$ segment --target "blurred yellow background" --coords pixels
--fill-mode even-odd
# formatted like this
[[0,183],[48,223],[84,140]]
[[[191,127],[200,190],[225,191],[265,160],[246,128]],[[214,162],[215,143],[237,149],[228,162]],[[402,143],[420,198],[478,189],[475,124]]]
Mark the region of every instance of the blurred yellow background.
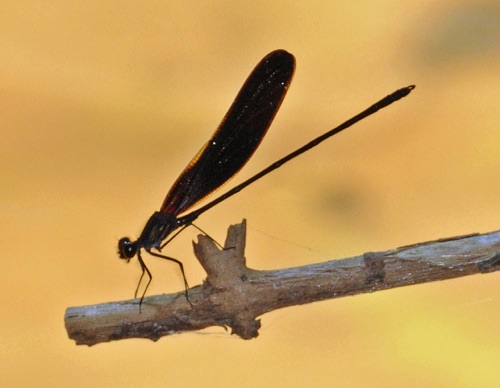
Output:
[[[67,338],[63,322],[65,308],[131,298],[141,271],[136,259],[126,266],[116,255],[117,240],[124,235],[135,238],[182,169],[215,130],[246,77],[263,56],[281,47],[296,55],[297,71],[286,99],[261,147],[241,173],[223,189],[231,187],[280,157],[355,114],[396,89],[414,83],[418,88],[403,100],[314,149],[200,217],[197,224],[222,242],[228,225],[248,219],[247,261],[250,267],[264,269],[292,267],[449,236],[500,229],[500,161],[499,78],[500,7],[496,1],[357,1],[315,2],[293,1],[124,2],[120,1],[43,2],[3,0],[0,14],[1,188],[2,224],[0,375],[1,386],[273,386],[358,387],[385,386],[498,387],[500,364],[500,274],[483,275],[288,308],[263,316],[260,337],[251,341],[239,340],[218,328],[151,341],[137,339],[82,348]],[[177,238],[164,252],[184,261],[190,285],[200,284],[205,276],[190,247],[198,232],[192,228]],[[154,276],[148,295],[183,290],[177,266],[151,257],[145,258]]]

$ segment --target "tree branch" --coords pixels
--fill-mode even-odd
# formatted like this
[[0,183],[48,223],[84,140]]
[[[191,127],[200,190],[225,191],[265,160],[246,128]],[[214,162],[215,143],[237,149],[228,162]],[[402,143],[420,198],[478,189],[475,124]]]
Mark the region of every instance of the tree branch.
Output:
[[189,298],[193,306],[186,301],[184,291],[174,294],[145,297],[139,314],[138,299],[87,306],[68,308],[65,315],[65,323],[68,334],[78,344],[92,345],[103,342],[128,338],[148,338],[155,341],[164,336],[185,331],[197,330],[211,326],[231,327],[233,333],[244,339],[257,337],[261,322],[256,318],[265,313],[279,308],[408,285],[496,271],[500,270],[500,231],[484,234],[472,234],[410,245],[385,252],[367,253],[361,256],[287,269],[270,271],[260,271],[247,268],[244,254],[246,226],[245,222],[230,227],[224,249],[220,250],[208,236],[199,235],[199,243],[193,243],[196,256],[208,275],[203,285],[189,289]]

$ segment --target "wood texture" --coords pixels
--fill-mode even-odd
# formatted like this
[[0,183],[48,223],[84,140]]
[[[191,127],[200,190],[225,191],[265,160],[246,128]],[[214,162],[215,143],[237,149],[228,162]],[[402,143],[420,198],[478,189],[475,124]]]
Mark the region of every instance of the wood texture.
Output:
[[230,226],[224,249],[219,249],[209,237],[200,235],[198,243],[193,243],[196,256],[208,274],[204,284],[189,289],[189,298],[193,306],[186,301],[184,291],[174,294],[145,297],[140,314],[138,299],[87,306],[68,308],[65,315],[65,324],[69,337],[79,344],[89,345],[128,338],[148,338],[155,341],[167,335],[214,326],[230,327],[232,333],[246,339],[257,337],[260,324],[258,317],[267,312],[285,307],[414,284],[496,271],[500,270],[500,232],[460,236],[411,245],[384,252],[368,253],[360,256],[299,267],[272,271],[260,271],[247,268],[244,254],[246,230],[246,223]]

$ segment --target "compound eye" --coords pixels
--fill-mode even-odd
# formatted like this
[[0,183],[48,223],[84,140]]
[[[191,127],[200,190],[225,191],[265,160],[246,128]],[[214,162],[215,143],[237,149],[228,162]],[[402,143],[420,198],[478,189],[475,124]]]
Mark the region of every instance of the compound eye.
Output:
[[137,251],[137,246],[136,242],[132,242],[128,237],[124,237],[119,240],[118,247],[118,253],[120,258],[128,261],[136,255]]

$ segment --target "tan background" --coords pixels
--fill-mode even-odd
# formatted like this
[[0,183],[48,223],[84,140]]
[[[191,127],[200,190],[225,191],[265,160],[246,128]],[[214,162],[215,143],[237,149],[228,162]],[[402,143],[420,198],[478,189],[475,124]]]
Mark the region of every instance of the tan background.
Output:
[[[0,379],[4,386],[233,386],[496,386],[500,364],[500,311],[499,274],[472,277],[289,308],[263,316],[260,338],[244,342],[215,327],[203,333],[178,335],[155,343],[140,339],[80,348],[67,338],[62,320],[66,307],[131,298],[140,273],[137,260],[127,265],[116,258],[116,240],[125,234],[135,238],[180,171],[211,134],[254,65],[270,50],[284,48],[296,55],[298,67],[291,89],[273,126],[254,158],[230,185],[241,180],[400,87],[413,83],[418,86],[411,96],[306,154],[201,217],[197,224],[222,241],[227,226],[247,217],[249,228],[247,258],[253,268],[283,268],[354,255],[447,236],[498,229],[500,216],[499,27],[500,10],[496,1],[359,1],[311,2],[297,1],[207,2],[125,1],[35,2],[3,1],[0,9],[1,215],[2,265],[0,283]],[[184,261],[190,284],[200,284],[204,275],[190,248],[197,231],[189,230],[168,247],[167,253]],[[148,256],[146,260],[155,277],[149,294],[182,290],[182,282],[176,266]]]

